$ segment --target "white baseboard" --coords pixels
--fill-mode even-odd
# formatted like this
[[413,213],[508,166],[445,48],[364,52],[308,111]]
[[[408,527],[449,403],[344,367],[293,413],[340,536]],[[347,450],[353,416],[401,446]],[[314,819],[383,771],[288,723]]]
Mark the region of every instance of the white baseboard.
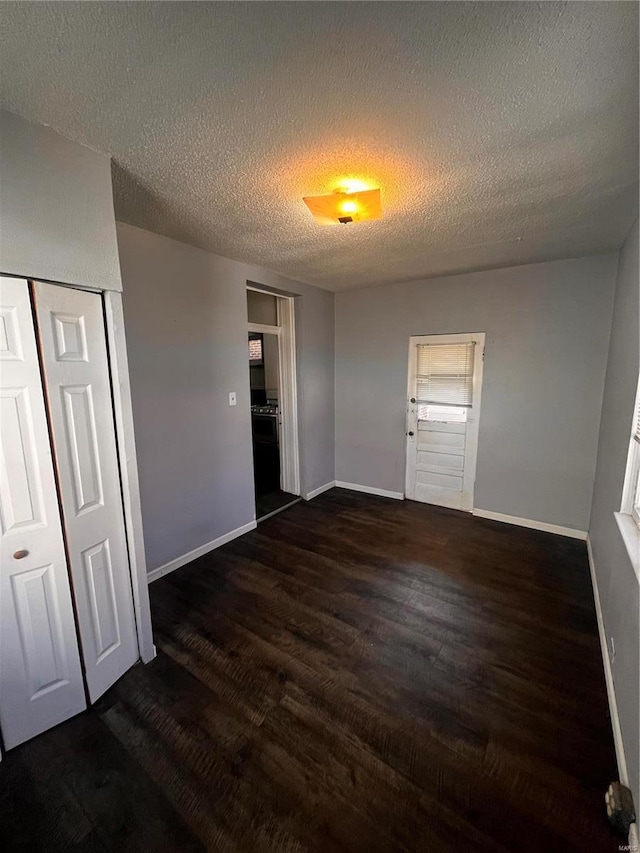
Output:
[[223,535],[153,570],[148,573],[148,582],[150,583],[170,573],[196,559],[246,533],[256,529],[258,523],[254,520]]
[[598,629],[604,668],[609,707],[612,724],[613,735],[618,767],[619,780],[625,785],[629,784],[628,771],[616,699],[615,690],[603,617],[592,549],[589,537],[587,537],[587,548],[597,619]]
[[501,522],[569,537],[585,541],[587,538],[587,531],[570,528],[534,520],[512,516],[500,513],[474,508],[471,513],[478,517]]
[[332,481],[318,487],[307,493],[303,496],[305,501],[309,501],[328,490],[332,488],[336,485],[335,481]]
[[397,492],[351,483],[340,481],[335,481],[335,486],[341,488],[370,494],[400,500],[404,500],[405,496],[403,492]]

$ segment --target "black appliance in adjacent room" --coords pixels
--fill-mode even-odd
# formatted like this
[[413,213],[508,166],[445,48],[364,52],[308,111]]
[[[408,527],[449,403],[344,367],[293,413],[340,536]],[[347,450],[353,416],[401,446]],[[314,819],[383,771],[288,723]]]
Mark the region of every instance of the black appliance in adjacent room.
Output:
[[254,464],[256,495],[260,495],[280,489],[280,460],[279,437],[279,414],[277,405],[268,404],[266,405],[252,405],[251,410]]

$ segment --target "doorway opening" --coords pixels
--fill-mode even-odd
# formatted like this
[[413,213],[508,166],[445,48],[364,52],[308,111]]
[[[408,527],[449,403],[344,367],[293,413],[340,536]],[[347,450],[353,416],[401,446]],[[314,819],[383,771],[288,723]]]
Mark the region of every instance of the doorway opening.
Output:
[[473,508],[485,339],[485,333],[411,336],[409,348],[408,391],[406,445],[406,498],[418,501],[471,512]]
[[250,374],[252,441],[257,521],[261,521],[299,501],[300,497],[295,346],[294,305],[293,298],[279,295],[248,285],[247,292],[248,321],[248,351]]

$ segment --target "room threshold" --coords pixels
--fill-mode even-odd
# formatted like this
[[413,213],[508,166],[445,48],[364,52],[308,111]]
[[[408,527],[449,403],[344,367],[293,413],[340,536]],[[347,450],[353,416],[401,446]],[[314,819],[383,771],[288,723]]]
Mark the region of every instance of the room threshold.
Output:
[[259,523],[288,508],[301,501],[301,497],[280,490],[256,496],[256,512],[257,522]]

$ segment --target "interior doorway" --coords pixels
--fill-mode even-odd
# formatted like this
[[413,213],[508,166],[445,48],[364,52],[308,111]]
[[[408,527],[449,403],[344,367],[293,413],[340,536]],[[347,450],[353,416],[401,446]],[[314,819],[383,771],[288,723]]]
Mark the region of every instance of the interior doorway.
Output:
[[248,352],[250,375],[252,442],[257,521],[261,521],[300,500],[300,486],[298,448],[295,337],[293,299],[248,286],[247,293],[248,321]]
[[466,511],[473,510],[485,339],[484,333],[415,336],[410,338],[409,355],[407,421],[406,497],[413,500]]

